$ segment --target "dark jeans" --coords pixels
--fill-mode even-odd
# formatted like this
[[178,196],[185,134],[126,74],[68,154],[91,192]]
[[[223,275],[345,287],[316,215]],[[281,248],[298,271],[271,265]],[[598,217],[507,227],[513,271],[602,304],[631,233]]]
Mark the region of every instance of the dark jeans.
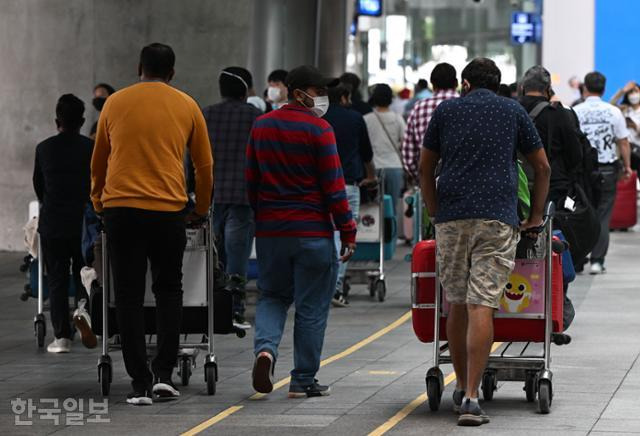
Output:
[[599,263],[603,265],[608,250],[609,242],[609,225],[613,210],[617,190],[618,172],[616,165],[601,165],[599,169],[603,177],[603,182],[601,186],[600,198],[597,207],[597,212],[600,220],[601,230],[598,241],[592,250],[590,258],[591,263]]
[[152,288],[156,303],[157,353],[151,364],[154,375],[161,379],[169,378],[176,363],[182,317],[182,263],[186,242],[186,232],[183,212],[159,212],[128,208],[110,208],[105,210],[105,224],[109,257],[112,270],[117,322],[119,327],[125,366],[135,389],[150,387],[153,377],[147,365],[144,312],[145,280],[148,260],[151,266]]
[[81,249],[81,238],[49,238],[41,235],[42,251],[49,294],[51,320],[55,338],[71,338],[71,328],[69,312],[69,301],[70,269],[72,267],[72,276],[76,290],[76,300],[83,298],[88,299],[80,279],[80,271],[84,265]]
[[[226,274],[239,276],[246,282],[248,263],[251,250],[254,232],[254,220],[252,207],[246,205],[224,204],[216,204],[214,211],[214,228],[220,261],[224,266]],[[244,314],[245,308],[244,286],[234,296],[234,312]]]

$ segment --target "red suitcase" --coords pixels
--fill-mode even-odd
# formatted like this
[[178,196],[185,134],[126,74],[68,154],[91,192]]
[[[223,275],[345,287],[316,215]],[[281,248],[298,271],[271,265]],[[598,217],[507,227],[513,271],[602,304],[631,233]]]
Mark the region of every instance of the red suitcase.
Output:
[[[412,258],[412,320],[414,332],[421,342],[433,342],[434,338],[435,284],[436,279],[435,266],[435,240],[419,242],[414,248]],[[512,317],[501,312],[497,313],[494,320],[495,334],[494,341],[507,342],[544,342],[545,328],[545,319],[533,316],[527,317]],[[563,292],[561,256],[554,253],[552,259],[552,323],[554,332],[563,332]],[[446,340],[446,315],[440,318],[440,340]],[[446,303],[443,307],[446,311]]]
[[612,229],[627,229],[637,225],[637,173],[634,171],[629,179],[625,180],[620,180],[617,185],[617,192],[609,227]]

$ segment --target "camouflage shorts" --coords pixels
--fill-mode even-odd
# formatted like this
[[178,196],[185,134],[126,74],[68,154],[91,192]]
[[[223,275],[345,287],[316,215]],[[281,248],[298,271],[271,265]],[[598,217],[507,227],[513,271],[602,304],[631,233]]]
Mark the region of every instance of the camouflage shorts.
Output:
[[439,271],[439,278],[445,291],[448,302],[455,304],[475,304],[497,308],[504,289],[515,264],[514,259],[519,236],[518,230],[511,226],[495,220],[467,219],[436,224],[437,260]]

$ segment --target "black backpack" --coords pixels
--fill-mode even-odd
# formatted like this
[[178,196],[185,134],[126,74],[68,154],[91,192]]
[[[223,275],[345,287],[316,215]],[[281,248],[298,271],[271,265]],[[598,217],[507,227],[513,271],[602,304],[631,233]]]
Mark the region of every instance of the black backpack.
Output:
[[[598,168],[598,158],[597,151],[591,145],[586,135],[581,131],[578,119],[572,110],[574,121],[574,131],[582,147],[582,163],[571,171],[572,185],[567,195],[575,200],[574,211],[566,210],[562,204],[557,205],[554,221],[554,227],[562,231],[570,245],[570,252],[574,265],[580,265],[595,245],[599,237],[600,231],[600,224],[595,207],[597,203],[601,178]],[[540,102],[529,114],[534,121],[543,110],[552,104],[545,102]],[[547,140],[550,144],[552,140],[551,123],[549,122]],[[563,110],[560,106],[558,109]]]

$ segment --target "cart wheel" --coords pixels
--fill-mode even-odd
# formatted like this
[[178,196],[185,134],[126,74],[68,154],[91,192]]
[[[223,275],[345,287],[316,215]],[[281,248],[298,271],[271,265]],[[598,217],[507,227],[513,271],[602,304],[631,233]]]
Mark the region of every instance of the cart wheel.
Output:
[[375,289],[377,297],[379,302],[383,302],[385,301],[386,293],[386,285],[384,280],[377,280],[375,284]]
[[188,386],[191,373],[191,359],[187,356],[185,356],[181,359],[179,371],[180,373],[182,386]]
[[481,390],[482,388],[483,397],[485,401],[492,401],[494,392],[496,390],[497,384],[497,378],[495,373],[491,371],[485,371],[482,379]]
[[98,369],[99,376],[99,380],[101,387],[101,392],[103,396],[108,396],[110,392],[110,387],[112,376],[112,366],[108,363],[104,362],[99,364]]
[[31,294],[31,289],[29,284],[25,284],[24,287],[24,291],[19,297],[21,301],[26,301],[30,298]]
[[527,402],[534,402],[536,399],[536,384],[535,375],[531,374],[527,374],[525,382],[524,390],[526,394],[526,398]]
[[241,328],[236,331],[236,336],[239,338],[244,338],[246,335],[246,330]]
[[34,324],[35,334],[38,348],[43,348],[46,332],[46,326],[44,320],[40,319],[37,319]]
[[429,407],[431,411],[438,411],[440,405],[442,394],[439,380],[435,377],[429,376],[426,380],[427,395],[428,399]]
[[538,401],[540,413],[545,414],[549,414],[552,400],[551,380],[540,380],[538,388]]
[[215,364],[210,363],[205,365],[205,380],[207,384],[207,391],[208,395],[215,395],[216,391],[217,368]]

